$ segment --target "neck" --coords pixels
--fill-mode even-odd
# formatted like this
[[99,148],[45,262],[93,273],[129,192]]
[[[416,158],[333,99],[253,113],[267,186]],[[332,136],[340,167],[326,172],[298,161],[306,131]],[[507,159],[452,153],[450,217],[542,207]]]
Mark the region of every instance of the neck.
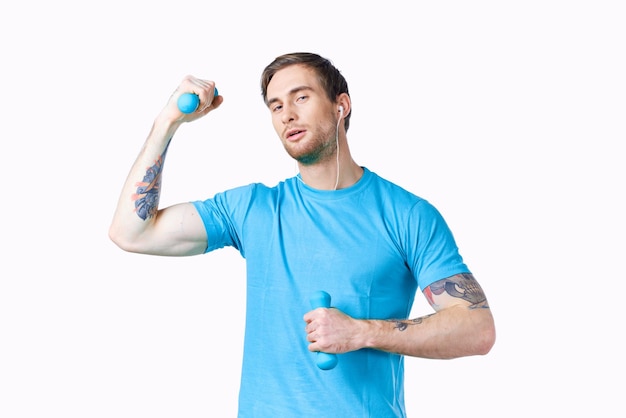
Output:
[[298,162],[298,167],[303,182],[313,188],[321,190],[331,190],[347,188],[355,184],[361,177],[363,173],[363,169],[352,159],[346,148],[340,155],[339,161],[335,155],[325,161],[310,165],[304,165]]

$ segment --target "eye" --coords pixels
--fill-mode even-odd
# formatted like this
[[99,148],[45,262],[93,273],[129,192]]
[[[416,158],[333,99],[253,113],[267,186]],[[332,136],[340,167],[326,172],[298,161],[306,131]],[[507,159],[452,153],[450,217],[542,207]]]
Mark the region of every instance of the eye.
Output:
[[272,113],[273,112],[276,112],[281,110],[282,109],[282,105],[276,105],[271,108]]
[[297,97],[296,102],[300,102],[305,101],[308,97],[309,96],[304,95],[302,96]]

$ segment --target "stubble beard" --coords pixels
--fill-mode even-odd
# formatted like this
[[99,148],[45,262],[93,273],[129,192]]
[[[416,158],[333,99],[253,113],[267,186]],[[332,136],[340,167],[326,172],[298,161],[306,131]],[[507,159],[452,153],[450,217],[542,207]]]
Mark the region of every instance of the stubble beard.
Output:
[[314,132],[320,132],[305,144],[296,143],[292,148],[286,144],[285,148],[288,154],[302,165],[312,165],[329,159],[334,156],[337,148],[336,143],[336,134],[335,127],[331,124],[325,126],[319,124],[314,127]]

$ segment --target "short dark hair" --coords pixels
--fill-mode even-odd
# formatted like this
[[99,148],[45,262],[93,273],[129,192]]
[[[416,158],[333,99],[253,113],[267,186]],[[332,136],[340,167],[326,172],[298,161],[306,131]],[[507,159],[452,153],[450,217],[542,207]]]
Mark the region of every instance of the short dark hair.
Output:
[[[261,79],[261,89],[263,100],[267,105],[267,88],[274,75],[280,70],[292,65],[300,64],[311,68],[316,74],[321,85],[327,96],[333,103],[337,103],[337,98],[340,94],[345,93],[349,96],[348,84],[344,77],[331,61],[317,54],[305,52],[297,52],[282,55],[278,57],[264,69]],[[344,118],[346,132],[348,129],[351,112]]]

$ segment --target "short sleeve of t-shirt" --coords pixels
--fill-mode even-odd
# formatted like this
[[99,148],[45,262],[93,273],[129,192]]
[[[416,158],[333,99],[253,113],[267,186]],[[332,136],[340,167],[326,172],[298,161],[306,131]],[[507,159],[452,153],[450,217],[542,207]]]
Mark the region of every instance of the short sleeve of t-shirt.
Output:
[[426,200],[420,200],[413,208],[409,217],[409,227],[407,231],[408,250],[408,260],[411,270],[418,281],[419,287],[423,290],[435,281],[457,274],[470,272],[460,254],[453,235],[446,222],[438,210]]

